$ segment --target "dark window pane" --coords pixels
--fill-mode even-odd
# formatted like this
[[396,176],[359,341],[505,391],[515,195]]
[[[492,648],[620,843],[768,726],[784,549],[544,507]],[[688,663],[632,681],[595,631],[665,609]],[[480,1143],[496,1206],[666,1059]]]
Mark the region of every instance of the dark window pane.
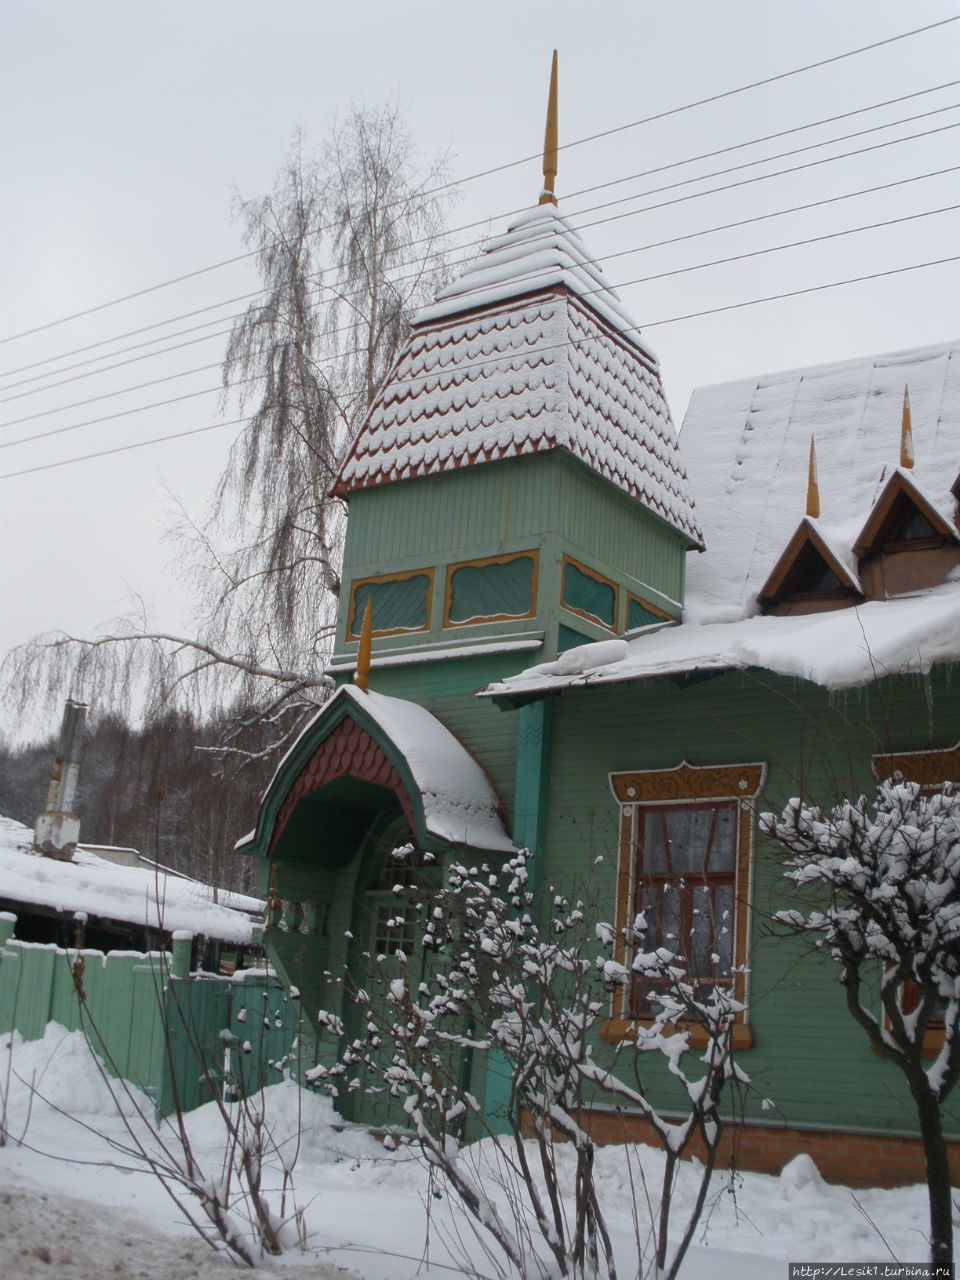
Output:
[[663,875],[667,870],[666,849],[664,839],[663,816],[659,810],[648,810],[642,815],[643,829],[643,841],[641,867],[643,875]]
[[631,597],[628,602],[627,617],[627,629],[630,630],[656,623],[662,623],[667,620],[661,615],[646,607],[641,600]]
[[372,624],[374,632],[424,629],[427,624],[427,609],[430,580],[427,574],[417,574],[408,578],[378,582],[362,582],[356,585],[354,592],[354,605],[351,629],[352,636],[359,636],[362,627],[367,601],[372,601]]
[[534,559],[529,556],[522,556],[505,562],[461,566],[452,572],[450,580],[450,592],[449,621],[456,623],[501,616],[524,617],[533,611],[533,589]]
[[598,580],[582,571],[570,561],[564,563],[563,578],[563,603],[569,607],[596,618],[599,622],[610,627],[615,626],[615,613],[616,593],[612,584]]

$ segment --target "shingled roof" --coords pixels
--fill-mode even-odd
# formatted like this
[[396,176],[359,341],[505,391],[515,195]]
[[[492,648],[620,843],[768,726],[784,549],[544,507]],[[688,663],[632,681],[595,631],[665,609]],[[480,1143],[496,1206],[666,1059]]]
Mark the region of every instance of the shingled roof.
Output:
[[703,543],[655,355],[641,342],[637,329],[574,229],[548,204],[520,216],[460,277],[417,317],[407,345],[377,397],[341,471],[336,492],[343,494],[387,483],[563,448],[698,545]]

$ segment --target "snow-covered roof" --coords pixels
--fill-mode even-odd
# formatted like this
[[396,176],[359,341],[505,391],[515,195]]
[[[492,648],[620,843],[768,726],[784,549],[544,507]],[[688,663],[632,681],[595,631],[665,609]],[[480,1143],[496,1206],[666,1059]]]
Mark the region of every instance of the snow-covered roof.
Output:
[[904,386],[909,387],[915,462],[907,477],[951,523],[957,504],[949,491],[960,470],[960,343],[953,343],[751,378],[694,391],[681,431],[682,448],[706,542],[706,553],[688,560],[684,620],[700,622],[734,620],[756,611],[756,598],[804,514],[810,437],[816,440],[820,509],[817,531],[842,564],[853,565],[851,550],[887,480],[898,465]]
[[[303,748],[302,744],[314,738],[325,722],[336,724],[343,709],[359,723],[370,722],[405,761],[422,808],[425,831],[441,840],[483,850],[510,852],[516,850],[503,823],[499,800],[487,774],[465,746],[427,709],[415,703],[345,684],[315,715],[286,754],[267,789],[266,799]],[[239,850],[254,843],[259,834],[255,830],[236,843]],[[289,779],[285,791],[293,784]]]
[[655,357],[639,340],[636,329],[568,223],[546,204],[520,218],[431,306],[421,311],[406,347],[374,403],[342,469],[336,489],[341,493],[478,464],[563,448],[699,545],[702,538]]
[[513,851],[514,846],[504,826],[497,796],[486,773],[462,743],[427,709],[415,703],[370,691],[362,692],[353,685],[344,685],[337,696],[352,698],[373,718],[406,760],[422,799],[425,825],[428,831],[440,839],[481,849]]
[[265,905],[260,900],[220,890],[215,904],[213,887],[154,868],[118,865],[78,846],[71,861],[63,862],[33,852],[33,831],[15,820],[0,816],[0,894],[5,900],[46,907],[69,916],[76,912],[164,932],[184,931],[234,943],[250,943],[254,922],[249,913],[260,913]]
[[[909,387],[915,462],[906,479],[951,524],[958,504],[951,492],[960,468],[960,343],[950,344],[748,379],[694,392],[681,435],[707,543],[706,552],[688,562],[683,623],[625,640],[586,645],[489,687],[487,695],[526,695],[580,685],[639,679],[693,670],[760,668],[835,688],[859,685],[885,674],[928,671],[935,663],[960,662],[960,583],[956,574],[943,586],[897,598],[803,616],[757,616],[756,597],[797,529],[803,524],[818,534],[854,588],[859,585],[853,548],[878,497],[898,466],[904,385]],[[821,515],[816,520],[804,517],[810,436],[816,439]]]
[[422,308],[413,321],[417,325],[433,322],[465,311],[498,304],[523,294],[561,285],[588,302],[613,328],[637,347],[652,364],[658,363],[655,353],[641,339],[638,325],[623,307],[618,293],[606,280],[602,268],[571,223],[552,204],[533,206],[510,223],[505,234],[491,238],[455,282],[440,292],[434,303]]
[[484,696],[519,696],[550,692],[569,687],[636,680],[685,672],[756,668],[806,679],[830,689],[858,686],[884,675],[927,672],[936,663],[960,662],[960,580],[911,596],[904,596],[828,612],[786,616],[753,616],[732,622],[669,626],[630,641],[611,640],[570,650],[555,661],[537,666],[484,689]]

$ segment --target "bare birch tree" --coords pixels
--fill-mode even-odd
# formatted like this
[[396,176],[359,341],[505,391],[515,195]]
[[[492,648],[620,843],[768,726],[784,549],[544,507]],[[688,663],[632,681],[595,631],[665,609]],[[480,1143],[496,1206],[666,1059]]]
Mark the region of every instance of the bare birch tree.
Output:
[[19,707],[56,704],[66,693],[97,702],[101,710],[126,708],[145,697],[148,713],[178,700],[206,710],[227,705],[246,708],[235,720],[237,733],[266,721],[276,726],[265,750],[285,740],[307,709],[324,700],[329,683],[324,672],[335,606],[344,511],[329,491],[346,448],[394,361],[416,308],[431,297],[444,275],[442,215],[451,195],[442,159],[423,166],[396,107],[351,111],[313,156],[297,134],[269,195],[235,203],[246,243],[254,248],[264,289],[232,328],[223,364],[223,407],[235,395],[249,417],[219,480],[209,523],[185,522],[197,587],[197,632],[179,636],[156,626],[146,609],[92,638],[63,633],[40,637],[10,653],[3,664],[9,699]]

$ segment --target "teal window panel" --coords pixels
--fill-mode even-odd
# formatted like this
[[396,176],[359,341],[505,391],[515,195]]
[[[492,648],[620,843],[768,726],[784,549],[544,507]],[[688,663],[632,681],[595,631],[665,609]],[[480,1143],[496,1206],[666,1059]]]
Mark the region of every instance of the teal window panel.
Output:
[[534,580],[535,562],[533,556],[520,556],[506,561],[463,565],[453,570],[450,576],[450,590],[448,617],[449,623],[462,623],[500,617],[526,617],[533,613],[534,605]]
[[662,623],[666,621],[663,615],[645,606],[642,600],[632,597],[628,600],[627,619],[627,631],[657,623]]
[[564,564],[563,575],[563,603],[572,609],[590,615],[611,628],[615,626],[616,590],[612,584],[598,579],[584,572],[568,559]]
[[592,638],[581,633],[561,623],[558,627],[558,652],[562,653],[569,649],[591,642]]
[[350,634],[357,637],[360,633],[368,599],[372,605],[372,630],[379,633],[401,630],[424,630],[428,623],[428,599],[430,587],[430,576],[424,573],[400,579],[359,582],[354,589],[354,602]]

